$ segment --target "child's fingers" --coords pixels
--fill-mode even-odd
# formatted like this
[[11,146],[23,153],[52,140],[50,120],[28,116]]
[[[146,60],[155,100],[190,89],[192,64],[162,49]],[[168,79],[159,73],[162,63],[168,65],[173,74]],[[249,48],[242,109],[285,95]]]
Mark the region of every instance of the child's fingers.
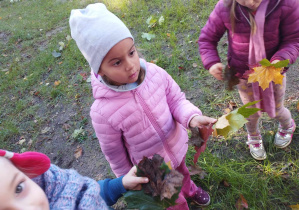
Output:
[[135,177],[134,182],[137,184],[141,184],[150,182],[148,181],[150,180],[146,177]]

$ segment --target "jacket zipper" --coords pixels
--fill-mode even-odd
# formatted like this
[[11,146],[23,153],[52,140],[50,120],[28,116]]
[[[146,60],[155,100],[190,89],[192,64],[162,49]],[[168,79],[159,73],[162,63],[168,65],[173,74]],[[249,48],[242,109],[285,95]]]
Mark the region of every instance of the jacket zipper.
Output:
[[166,152],[170,159],[174,164],[176,166],[180,165],[178,163],[178,162],[170,150],[169,146],[168,145],[166,141],[165,143],[166,138],[157,122],[154,118],[150,110],[143,99],[137,91],[134,91],[136,95],[137,95],[140,100],[141,104],[142,107],[145,112],[145,113],[148,118],[161,139]]

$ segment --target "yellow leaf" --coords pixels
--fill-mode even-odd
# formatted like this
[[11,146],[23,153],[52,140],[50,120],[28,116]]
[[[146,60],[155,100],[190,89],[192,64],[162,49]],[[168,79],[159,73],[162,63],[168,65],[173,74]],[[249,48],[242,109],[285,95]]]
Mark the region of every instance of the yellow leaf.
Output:
[[172,169],[171,162],[170,161],[166,163],[166,164],[171,171]]
[[273,66],[261,66],[259,67],[255,67],[253,68],[254,72],[250,74],[248,79],[248,83],[251,83],[258,82],[260,87],[264,90],[269,87],[269,84],[272,80],[275,84],[279,84],[282,85],[283,77],[284,77],[281,73],[282,68],[277,68]]
[[54,85],[55,87],[59,85],[61,82],[60,80],[56,81],[55,80]]
[[297,205],[290,205],[289,207],[293,210],[299,210],[299,204],[295,204]]

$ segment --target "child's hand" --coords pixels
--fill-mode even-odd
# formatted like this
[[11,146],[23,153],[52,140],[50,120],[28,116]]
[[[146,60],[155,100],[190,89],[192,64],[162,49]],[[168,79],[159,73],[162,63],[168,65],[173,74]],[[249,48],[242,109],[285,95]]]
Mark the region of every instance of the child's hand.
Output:
[[136,166],[133,166],[129,172],[123,177],[122,181],[123,185],[126,190],[141,190],[141,184],[146,183],[149,181],[147,177],[137,177],[136,174],[137,170]]
[[217,121],[217,119],[212,118],[205,116],[196,115],[196,116],[191,119],[189,125],[189,127],[196,128],[194,127],[199,127],[207,125],[216,123]]
[[224,66],[222,63],[217,63],[213,65],[212,65],[209,70],[209,73],[214,76],[217,80],[223,80],[223,75],[222,73]]

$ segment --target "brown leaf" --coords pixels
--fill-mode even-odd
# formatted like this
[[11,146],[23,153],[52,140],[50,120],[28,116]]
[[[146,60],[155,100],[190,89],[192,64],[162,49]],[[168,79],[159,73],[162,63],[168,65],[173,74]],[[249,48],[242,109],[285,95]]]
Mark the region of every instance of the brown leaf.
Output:
[[243,210],[244,208],[248,209],[248,206],[247,201],[244,197],[244,196],[240,194],[240,197],[236,203],[235,206],[237,210]]
[[165,163],[163,158],[160,155],[156,154],[150,159],[145,157],[138,163],[137,168],[137,176],[148,177],[150,182],[142,185],[144,192],[145,193],[152,196],[159,196],[161,200],[165,198],[171,198],[179,190],[175,188],[181,187],[183,178],[183,175],[175,170],[170,170],[166,163]]
[[182,184],[184,176],[179,172],[175,170],[171,170],[171,172],[165,176],[164,181],[163,179],[162,187],[161,191],[160,200],[162,200],[165,198],[171,199],[171,198],[174,194],[178,192],[177,188],[182,186]]
[[76,159],[77,159],[82,156],[82,150],[83,152],[82,147],[78,146],[76,150],[75,151],[74,155]]
[[201,168],[197,165],[192,165],[187,167],[189,170],[190,175],[196,175],[198,174],[200,179],[204,179],[205,176],[207,176],[207,173]]
[[226,180],[222,180],[221,184],[222,183],[225,187],[230,187],[230,185]]
[[189,140],[188,144],[192,145],[195,147],[196,153],[193,160],[194,164],[196,164],[198,159],[200,155],[206,148],[206,144],[209,138],[212,134],[214,130],[213,128],[213,124],[211,124],[207,126],[203,126],[200,128],[191,128],[192,135],[190,139]]
[[227,82],[227,89],[229,90],[233,90],[233,87],[238,84],[239,84],[239,78],[235,75],[237,74],[237,70],[234,68],[230,68],[227,64],[224,71],[224,80],[228,81]]
[[235,102],[229,101],[229,109],[232,110],[236,109],[237,108],[237,104]]
[[299,101],[297,104],[297,110],[299,113]]
[[72,127],[68,124],[66,123],[62,125],[62,128],[67,131],[68,130]]

